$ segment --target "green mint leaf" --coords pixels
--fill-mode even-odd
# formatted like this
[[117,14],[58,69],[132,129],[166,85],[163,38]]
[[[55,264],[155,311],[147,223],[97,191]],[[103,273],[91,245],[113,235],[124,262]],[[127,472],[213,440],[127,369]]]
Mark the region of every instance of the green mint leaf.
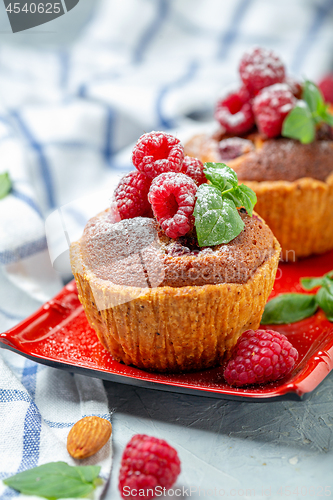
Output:
[[305,277],[300,279],[301,284],[304,289],[307,290],[311,290],[319,286],[323,286],[326,280],[326,277],[329,281],[333,280],[333,271],[330,271],[330,272],[320,277],[313,277],[315,278],[309,277]]
[[229,198],[234,202],[236,207],[241,208],[239,207],[244,207],[249,215],[252,217],[253,209],[257,201],[257,198],[255,193],[252,189],[245,185],[241,184],[233,189],[233,190],[225,194],[224,197]]
[[8,172],[6,172],[1,174],[0,175],[0,199],[2,199],[6,197],[9,193],[11,191],[12,185]]
[[311,143],[315,138],[315,124],[312,115],[311,111],[308,105],[305,101],[299,100],[291,112],[287,116],[283,123],[282,132],[283,136],[299,140],[302,144]]
[[323,112],[322,111],[321,116],[322,120],[328,124],[333,127],[333,115],[327,110],[328,106],[327,106]]
[[203,183],[197,190],[197,200],[194,210],[195,224],[199,246],[211,246],[229,242],[235,238],[244,228],[244,224],[239,214],[233,201],[222,196],[221,192],[217,187]]
[[322,112],[326,109],[326,107],[321,91],[313,82],[306,80],[303,87],[302,99],[307,103],[309,108],[311,112],[320,116]]
[[97,478],[100,472],[101,467],[97,466],[81,466],[73,467],[64,462],[52,462],[20,473],[4,480],[4,484],[26,495],[34,495],[44,497],[51,500],[63,498],[74,498],[87,496],[95,487]]
[[292,293],[288,293],[279,295],[268,302],[265,307],[261,322],[263,324],[285,324],[297,322],[314,314],[318,307],[315,295]]
[[223,163],[208,162],[204,164],[204,171],[206,178],[210,181],[213,186],[218,187],[222,191],[238,185],[238,180],[237,175],[234,170],[229,167]]
[[324,311],[327,318],[330,322],[333,322],[333,283],[331,282],[330,286],[323,286],[323,287],[319,289],[316,295],[316,299],[317,303],[322,310]]

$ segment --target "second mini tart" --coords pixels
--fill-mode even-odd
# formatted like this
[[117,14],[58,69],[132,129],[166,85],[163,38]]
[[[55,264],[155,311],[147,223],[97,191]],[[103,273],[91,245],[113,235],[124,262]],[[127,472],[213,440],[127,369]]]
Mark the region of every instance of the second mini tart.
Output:
[[[257,196],[256,212],[265,220],[282,246],[282,255],[285,260],[292,261],[298,258],[323,253],[333,248],[333,141],[329,138],[315,141],[309,144],[302,144],[295,140],[282,138],[262,140],[258,134],[252,134],[246,139],[250,141],[249,151],[232,160],[228,160],[228,165],[235,170],[240,181],[253,189]],[[227,137],[219,135],[212,136],[201,134],[192,138],[185,146],[186,154],[200,158],[204,162],[218,162],[222,160],[219,150],[220,141]]]

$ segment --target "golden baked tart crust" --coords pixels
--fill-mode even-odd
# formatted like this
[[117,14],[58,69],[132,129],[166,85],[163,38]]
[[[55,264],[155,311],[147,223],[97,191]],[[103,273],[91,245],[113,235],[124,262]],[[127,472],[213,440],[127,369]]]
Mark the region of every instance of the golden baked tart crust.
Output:
[[198,286],[157,286],[150,288],[120,285],[99,277],[84,263],[80,241],[71,245],[71,263],[79,293],[79,297],[89,322],[103,345],[111,354],[118,361],[151,371],[168,372],[181,372],[206,369],[218,365],[227,356],[241,334],[249,328],[258,328],[265,305],[273,286],[281,249],[275,238],[268,244],[266,257],[245,283],[223,283]]

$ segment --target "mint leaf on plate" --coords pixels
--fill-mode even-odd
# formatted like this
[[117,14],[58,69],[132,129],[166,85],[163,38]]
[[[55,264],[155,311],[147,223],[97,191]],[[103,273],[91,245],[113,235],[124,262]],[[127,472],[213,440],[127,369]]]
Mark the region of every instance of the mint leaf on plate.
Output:
[[244,229],[244,224],[233,201],[223,197],[221,191],[214,186],[203,184],[198,188],[197,195],[197,199],[194,211],[196,229],[199,246],[212,246],[228,242],[235,238]]
[[301,320],[313,315],[316,311],[318,307],[316,300],[315,295],[292,293],[288,293],[279,295],[268,302],[267,301],[261,321],[262,324],[284,324],[293,323]]
[[64,462],[51,462],[20,473],[3,480],[4,484],[26,495],[34,495],[44,497],[50,500],[56,500],[62,498],[74,498],[87,496],[97,486],[101,466],[70,466]]
[[332,282],[331,286],[324,286],[319,289],[316,295],[316,299],[317,303],[322,310],[323,310],[327,318],[330,322],[333,322],[333,284]]
[[312,114],[308,105],[305,101],[299,100],[283,122],[282,133],[283,136],[299,140],[302,144],[311,143],[315,138],[315,124],[313,119]]
[[11,191],[12,185],[8,172],[7,172],[0,174],[0,200],[6,197],[9,193]]

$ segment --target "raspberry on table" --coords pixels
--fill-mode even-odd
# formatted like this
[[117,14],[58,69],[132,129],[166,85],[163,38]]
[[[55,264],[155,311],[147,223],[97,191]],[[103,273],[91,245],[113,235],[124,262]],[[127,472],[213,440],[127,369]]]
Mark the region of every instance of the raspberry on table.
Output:
[[318,85],[323,95],[324,99],[327,103],[329,103],[333,104],[333,73],[331,73],[326,75],[326,76],[322,78]]
[[252,95],[255,95],[262,89],[277,83],[282,83],[285,78],[285,68],[280,58],[272,51],[264,48],[257,47],[244,54],[241,60],[239,68],[241,79]]
[[204,183],[207,183],[207,180],[203,171],[204,167],[203,163],[199,159],[188,156],[185,156],[181,169],[181,173],[183,173],[187,175],[193,179],[195,183],[199,186]]
[[196,196],[197,186],[191,178],[182,173],[170,172],[161,174],[153,180],[148,195],[154,214],[162,229],[167,236],[174,239],[184,235],[192,229],[194,224],[194,218],[193,213],[196,200]]
[[269,138],[276,137],[281,135],[283,122],[287,115],[294,107],[296,103],[296,99],[287,84],[276,84],[264,89],[254,98],[253,105],[253,109],[259,132]]
[[162,132],[157,132],[153,131],[145,134],[140,137],[133,150],[132,159],[134,166],[140,171],[149,177],[154,178],[164,172],[180,172],[184,156],[184,149],[179,139],[169,134]]
[[142,434],[136,434],[127,444],[123,453],[119,475],[119,488],[122,498],[131,500],[138,498],[139,494],[139,489],[143,491],[139,498],[151,499],[155,497],[155,488],[158,487],[169,489],[175,482],[180,472],[180,461],[176,450],[172,447],[164,440]]
[[[142,216],[151,216],[151,207],[148,198],[148,194],[151,183],[151,179],[139,171],[134,171],[125,175],[120,181],[114,192],[114,203],[121,219],[127,219]],[[113,205],[113,211],[115,208]]]
[[245,87],[241,87],[240,89],[231,92],[217,102],[215,113],[215,118],[228,133],[241,135],[251,130],[254,125],[254,119],[250,100],[251,98],[249,93]]
[[289,341],[286,336],[278,332],[271,330],[248,330],[239,338],[224,372],[224,377],[228,384],[238,387],[251,384],[260,384],[275,381],[290,373],[294,366],[298,358],[298,352]]

